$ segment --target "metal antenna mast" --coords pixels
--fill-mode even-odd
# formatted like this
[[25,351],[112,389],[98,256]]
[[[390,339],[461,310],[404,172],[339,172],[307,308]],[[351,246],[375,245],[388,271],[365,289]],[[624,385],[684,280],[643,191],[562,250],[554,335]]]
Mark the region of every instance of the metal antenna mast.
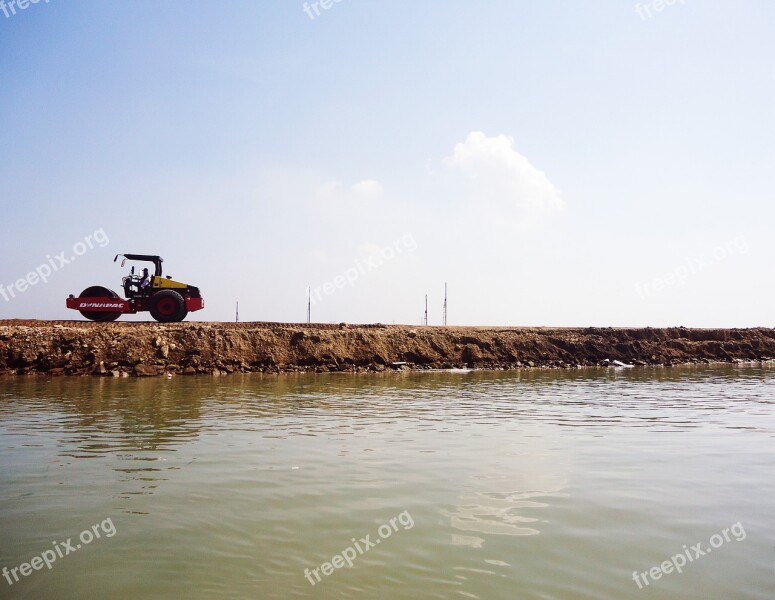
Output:
[[444,296],[443,313],[443,322],[444,326],[447,326],[447,305],[448,307],[447,298],[447,284],[445,281],[445,292]]

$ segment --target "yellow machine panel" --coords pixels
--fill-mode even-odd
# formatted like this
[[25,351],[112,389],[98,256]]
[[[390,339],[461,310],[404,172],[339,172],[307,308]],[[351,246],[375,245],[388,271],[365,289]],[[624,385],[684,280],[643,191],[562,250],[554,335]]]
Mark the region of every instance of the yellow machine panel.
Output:
[[152,287],[156,289],[184,289],[188,287],[188,285],[184,283],[179,282],[169,279],[163,277],[155,276],[153,279]]

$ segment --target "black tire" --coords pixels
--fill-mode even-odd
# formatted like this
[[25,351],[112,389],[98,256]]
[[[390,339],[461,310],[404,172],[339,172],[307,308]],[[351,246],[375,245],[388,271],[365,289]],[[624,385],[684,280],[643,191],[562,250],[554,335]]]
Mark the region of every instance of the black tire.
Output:
[[[88,311],[81,310],[80,312],[84,318],[97,322],[109,322],[114,321],[120,317],[122,313],[118,312]],[[119,298],[118,294],[111,290],[101,286],[92,286],[82,291],[79,297],[100,297]]]
[[160,322],[178,322],[183,320],[187,314],[185,302],[182,296],[177,292],[173,290],[163,290],[152,295],[149,305],[149,310],[153,318]]

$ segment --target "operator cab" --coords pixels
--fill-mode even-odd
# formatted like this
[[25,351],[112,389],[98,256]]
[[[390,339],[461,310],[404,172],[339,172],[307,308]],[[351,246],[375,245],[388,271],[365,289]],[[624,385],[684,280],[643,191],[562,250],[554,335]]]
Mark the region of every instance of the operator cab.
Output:
[[161,277],[162,273],[162,264],[163,260],[160,256],[152,255],[126,254],[125,255],[116,255],[113,262],[116,262],[119,256],[123,258],[121,265],[123,268],[127,260],[150,262],[154,264],[154,273],[150,274],[148,268],[143,268],[142,275],[135,274],[135,266],[131,267],[130,274],[122,279],[122,283],[125,295],[129,299],[148,296],[150,294],[154,277]]
[[153,277],[147,268],[143,268],[141,276],[136,274],[134,265],[131,269],[130,274],[122,279],[122,284],[126,298],[134,298],[148,295],[153,281]]

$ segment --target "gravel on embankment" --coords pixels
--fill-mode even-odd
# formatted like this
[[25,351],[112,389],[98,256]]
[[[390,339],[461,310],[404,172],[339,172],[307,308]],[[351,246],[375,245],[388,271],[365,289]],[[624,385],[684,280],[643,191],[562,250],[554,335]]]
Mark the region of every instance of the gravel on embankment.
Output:
[[572,368],[584,366],[612,366],[618,363],[637,366],[763,361],[775,359],[775,330],[767,328],[734,329],[634,328],[428,327],[413,326],[187,322],[172,324],[121,322],[103,324],[79,321],[0,320],[0,375],[46,374],[51,375],[153,376],[168,374],[202,374],[219,375],[240,372],[353,372],[418,369],[478,368],[487,369],[547,368]]

